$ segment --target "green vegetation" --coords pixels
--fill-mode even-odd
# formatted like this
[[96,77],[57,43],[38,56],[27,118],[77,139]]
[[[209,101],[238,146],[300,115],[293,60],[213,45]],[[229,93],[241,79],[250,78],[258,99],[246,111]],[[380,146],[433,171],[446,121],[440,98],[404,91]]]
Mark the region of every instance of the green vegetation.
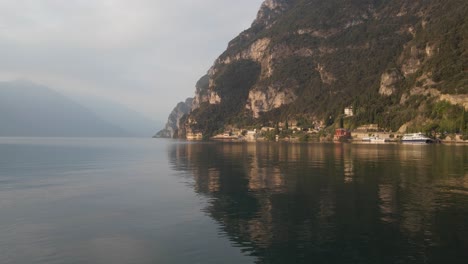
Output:
[[468,93],[468,39],[465,37],[468,36],[468,5],[466,1],[462,0],[433,0],[426,17],[425,26],[423,30],[419,30],[413,43],[418,47],[424,49],[431,49],[434,54],[424,63],[423,70],[431,73],[435,82],[443,82],[442,88],[442,92],[455,94],[464,93]]
[[223,67],[215,80],[216,87],[214,91],[220,96],[222,104],[212,104],[204,103],[199,108],[192,112],[191,117],[198,121],[196,124],[192,125],[192,129],[203,133],[206,138],[218,132],[223,133],[224,124],[236,124],[244,127],[252,123],[252,118],[250,114],[246,112],[244,108],[250,88],[254,85],[257,80],[260,73],[260,66],[252,61],[240,61]]
[[[279,122],[295,119],[302,127],[313,127],[315,121],[321,121],[331,127],[342,125],[352,129],[364,124],[374,123],[386,130],[397,131],[403,124],[410,123],[409,131],[424,131],[430,133],[467,133],[466,114],[462,107],[443,102],[438,102],[434,97],[411,92],[416,86],[420,89],[436,89],[442,93],[455,94],[468,94],[468,2],[464,0],[393,1],[383,0],[353,0],[344,2],[340,0],[289,0],[289,7],[280,15],[273,13],[264,15],[276,18],[275,23],[266,26],[259,22],[233,40],[222,57],[235,55],[244,50],[257,40],[266,37],[272,40],[266,51],[272,59],[273,75],[260,80],[261,65],[249,60],[243,60],[227,65],[215,64],[214,91],[221,97],[221,104],[215,105],[204,104],[190,115],[198,122],[192,126],[208,136],[223,130],[226,125],[245,127],[274,126]],[[262,114],[257,120],[245,108],[249,90],[256,85],[260,87],[275,87],[279,90],[290,89],[299,97],[295,102]],[[382,74],[388,71],[396,72],[402,77],[394,84],[395,90],[391,96],[383,96],[379,94]],[[208,93],[208,80],[202,78],[197,86],[197,93],[204,94]],[[343,108],[352,106],[356,115],[343,119]],[[300,140],[308,140],[309,135],[305,134]],[[306,56],[300,52],[305,50],[310,51]],[[282,132],[279,137],[287,136]]]

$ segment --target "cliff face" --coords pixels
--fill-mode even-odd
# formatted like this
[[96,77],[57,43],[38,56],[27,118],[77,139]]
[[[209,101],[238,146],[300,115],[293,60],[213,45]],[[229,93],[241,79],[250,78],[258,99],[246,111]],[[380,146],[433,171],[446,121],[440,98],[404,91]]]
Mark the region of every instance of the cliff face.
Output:
[[[441,100],[465,106],[468,92],[468,18],[468,2],[461,0],[355,0],[348,1],[331,0],[265,0],[252,26],[230,42],[227,49],[215,62],[206,75],[198,82],[191,112],[183,121],[186,131],[199,131],[209,135],[228,126],[242,126],[277,123],[288,119],[304,117],[320,123],[329,117],[338,118],[346,106],[355,107],[356,116],[347,121],[351,126],[366,123],[377,123],[382,127],[394,130],[405,123],[416,120],[422,125],[429,120],[440,119],[447,113],[433,115],[430,110]],[[454,107],[450,112],[460,114],[460,108]]]
[[168,120],[165,126],[165,128],[158,132],[154,137],[161,138],[176,138],[178,137],[178,133],[180,126],[179,122],[182,117],[186,115],[191,111],[193,100],[193,98],[187,98],[185,102],[179,102],[175,108],[172,111],[168,118]]

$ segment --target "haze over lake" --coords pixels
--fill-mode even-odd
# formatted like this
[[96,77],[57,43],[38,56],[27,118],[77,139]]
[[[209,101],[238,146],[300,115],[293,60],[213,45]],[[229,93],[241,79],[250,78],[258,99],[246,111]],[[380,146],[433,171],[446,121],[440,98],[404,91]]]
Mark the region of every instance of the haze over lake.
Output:
[[196,143],[152,139],[0,138],[0,263],[465,263],[468,253],[468,147],[451,145],[292,144],[272,143]]

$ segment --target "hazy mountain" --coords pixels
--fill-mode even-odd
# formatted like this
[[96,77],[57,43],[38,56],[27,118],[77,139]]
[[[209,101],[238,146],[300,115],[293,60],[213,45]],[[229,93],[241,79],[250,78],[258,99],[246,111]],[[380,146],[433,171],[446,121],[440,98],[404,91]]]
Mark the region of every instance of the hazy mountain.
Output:
[[0,136],[28,136],[51,137],[113,137],[132,136],[130,133],[115,125],[109,123],[100,118],[94,113],[81,105],[47,87],[24,81],[16,81],[14,82],[0,82]]
[[394,131],[406,127],[410,130],[461,132],[467,130],[467,119],[464,109],[468,108],[468,1],[461,0],[265,0],[253,25],[230,42],[227,49],[215,62],[204,78],[203,85],[197,86],[191,113],[177,121],[182,127],[179,131],[201,131],[207,136],[228,127],[241,127],[277,124],[286,120],[302,120],[310,124],[331,125],[338,123],[342,117],[344,108],[353,107],[355,116],[344,119],[345,126],[351,128],[364,124],[377,123],[380,127]]
[[144,115],[121,104],[100,98],[90,97],[72,96],[79,103],[91,110],[101,119],[121,128],[133,135],[139,137],[151,137],[154,135],[154,131],[163,127],[164,126],[163,122],[152,120]]

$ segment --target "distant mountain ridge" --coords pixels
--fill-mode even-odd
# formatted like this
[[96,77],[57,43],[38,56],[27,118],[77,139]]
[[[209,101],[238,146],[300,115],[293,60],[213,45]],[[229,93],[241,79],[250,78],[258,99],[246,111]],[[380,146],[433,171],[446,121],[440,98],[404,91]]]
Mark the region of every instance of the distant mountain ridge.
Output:
[[25,81],[15,81],[13,82],[0,82],[0,136],[24,137],[125,137],[132,136],[132,134],[115,125],[109,123],[101,119],[94,113],[81,105],[62,95],[44,86]]
[[201,132],[207,137],[231,127],[244,127],[276,124],[288,120],[307,120],[307,123],[325,126],[336,124],[343,119],[343,108],[353,108],[354,115],[344,120],[344,125],[350,129],[363,124],[374,123],[383,129],[395,131],[404,128],[408,131],[467,132],[466,110],[468,106],[468,14],[468,2],[463,0],[291,0],[265,0],[252,26],[230,42],[227,49],[217,60],[197,85],[191,112],[177,120],[179,132]]
[[105,99],[93,97],[79,97],[73,96],[72,98],[76,100],[80,104],[89,109],[101,119],[113,125],[121,128],[133,136],[138,137],[150,138],[154,133],[155,128],[159,128],[163,126],[162,122],[155,121],[138,112],[118,103],[113,102]]

